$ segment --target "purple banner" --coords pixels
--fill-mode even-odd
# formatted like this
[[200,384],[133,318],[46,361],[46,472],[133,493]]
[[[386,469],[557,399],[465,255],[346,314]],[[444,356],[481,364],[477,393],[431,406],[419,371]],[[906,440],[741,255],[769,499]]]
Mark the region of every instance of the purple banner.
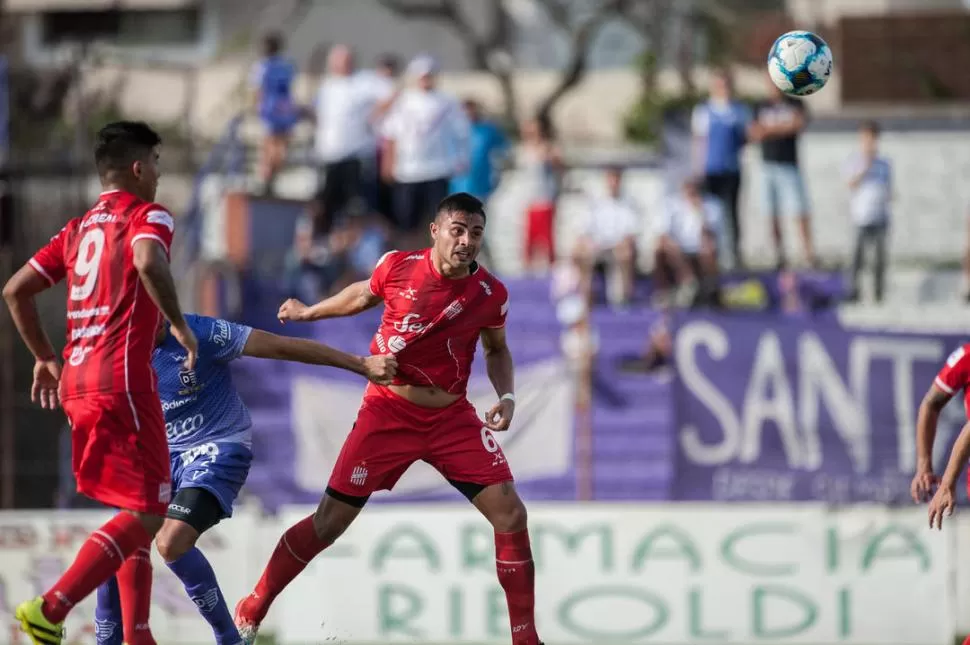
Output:
[[[671,497],[680,500],[757,501],[801,501],[902,503],[909,499],[909,485],[915,466],[915,419],[922,398],[949,352],[965,340],[956,336],[893,333],[843,328],[839,324],[773,316],[684,315],[675,321],[674,349],[676,376],[674,380],[676,467]],[[940,423],[934,462],[939,470],[965,416],[960,395],[945,408]]]

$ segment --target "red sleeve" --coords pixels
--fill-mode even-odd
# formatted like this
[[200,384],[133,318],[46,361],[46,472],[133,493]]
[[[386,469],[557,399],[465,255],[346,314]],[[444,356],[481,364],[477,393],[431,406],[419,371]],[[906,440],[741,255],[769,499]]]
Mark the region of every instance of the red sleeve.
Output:
[[169,255],[174,232],[174,219],[167,209],[157,204],[149,204],[141,209],[134,217],[129,232],[130,244],[134,245],[138,240],[149,239],[157,241]]
[[970,381],[970,345],[964,345],[953,352],[948,358],[945,364],[938,374],[934,382],[937,387],[948,394],[952,394],[966,387]]
[[394,255],[398,251],[389,251],[382,256],[378,261],[372,274],[369,285],[369,289],[373,295],[383,298],[386,279],[390,272],[394,264]]
[[59,232],[29,260],[28,264],[49,282],[52,286],[62,280],[66,274],[66,267],[64,255],[65,238],[71,225],[70,223]]
[[486,328],[502,328],[505,326],[509,305],[509,297],[507,289],[501,282],[496,281],[494,284],[496,291],[495,297],[490,301],[494,306],[493,310],[489,315],[489,319],[486,323]]

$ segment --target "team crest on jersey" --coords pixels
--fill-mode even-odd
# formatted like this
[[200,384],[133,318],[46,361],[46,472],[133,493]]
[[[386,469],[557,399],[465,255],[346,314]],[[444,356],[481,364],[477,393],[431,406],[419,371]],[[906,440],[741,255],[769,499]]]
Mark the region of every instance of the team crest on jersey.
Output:
[[490,286],[486,281],[482,280],[480,284],[487,296],[491,296],[492,295],[492,291]]
[[196,393],[201,390],[201,388],[198,382],[197,375],[195,370],[187,370],[183,369],[178,372],[178,375],[181,388],[177,393],[181,396],[188,396]]

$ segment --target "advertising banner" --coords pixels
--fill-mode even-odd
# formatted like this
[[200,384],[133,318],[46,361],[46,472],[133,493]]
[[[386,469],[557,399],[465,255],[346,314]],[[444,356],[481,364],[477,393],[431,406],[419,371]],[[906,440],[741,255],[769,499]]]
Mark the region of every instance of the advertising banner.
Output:
[[[12,617],[16,605],[46,591],[65,571],[88,535],[111,517],[111,512],[93,511],[62,511],[54,512],[0,512],[0,643],[29,643]],[[214,569],[230,603],[234,602],[253,585],[250,573],[263,564],[253,562],[254,546],[249,542],[255,533],[258,519],[254,513],[239,512],[229,521],[207,532],[199,543]],[[150,625],[158,643],[179,644],[209,643],[213,641],[212,630],[203,619],[176,576],[170,572],[153,548],[154,577],[152,591],[153,604]],[[91,644],[95,642],[94,616],[95,598],[94,594],[73,609],[66,622],[67,644]]]
[[[537,582],[537,623],[541,637],[554,643],[650,642],[673,643],[837,643],[921,645],[951,643],[953,620],[948,583],[947,533],[930,532],[921,509],[895,511],[873,507],[833,513],[816,504],[783,507],[596,504],[539,505],[529,509]],[[376,507],[363,513],[340,541],[317,558],[280,597],[279,642],[293,645],[328,640],[352,642],[510,642],[505,596],[496,579],[492,530],[470,507],[440,505],[420,511],[392,506]],[[309,508],[284,511],[285,525],[304,517]]]
[[[675,377],[674,386],[676,465],[671,497],[676,500],[757,501],[799,501],[904,503],[909,500],[910,481],[915,470],[916,419],[920,402],[949,353],[966,340],[960,337],[851,330],[834,323],[760,316],[686,315],[677,318],[674,341]],[[940,420],[934,462],[941,473],[948,449],[966,418],[961,394],[947,405]]]

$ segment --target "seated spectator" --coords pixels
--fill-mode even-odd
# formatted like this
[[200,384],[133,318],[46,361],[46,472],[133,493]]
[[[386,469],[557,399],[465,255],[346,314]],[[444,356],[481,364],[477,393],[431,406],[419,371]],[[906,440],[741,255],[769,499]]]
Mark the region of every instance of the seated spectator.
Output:
[[590,290],[592,275],[596,265],[602,262],[607,264],[607,298],[611,305],[626,305],[632,297],[635,268],[635,240],[640,227],[640,215],[635,205],[621,195],[623,174],[622,169],[614,167],[606,171],[607,193],[605,197],[591,200],[587,221],[575,251],[575,256],[584,268],[586,284]]
[[388,233],[379,214],[370,215],[363,200],[357,199],[349,206],[348,215],[331,227],[309,213],[299,222],[295,236],[294,246],[287,258],[284,280],[284,287],[289,297],[294,297],[306,302],[315,301],[339,290],[352,282],[369,276],[380,257],[386,250]]
[[[713,199],[705,199],[702,192],[702,184],[697,178],[691,178],[684,183],[682,192],[669,200],[658,223],[654,270],[658,304],[663,307],[667,306],[672,298],[677,305],[687,307],[698,303],[698,297],[706,303],[716,298],[718,271],[718,241],[722,217],[720,205]],[[671,294],[672,283],[677,292]]]
[[670,321],[666,311],[650,328],[646,346],[642,354],[638,356],[620,358],[619,367],[622,371],[632,373],[650,373],[672,365],[673,353],[673,340],[670,330]]

